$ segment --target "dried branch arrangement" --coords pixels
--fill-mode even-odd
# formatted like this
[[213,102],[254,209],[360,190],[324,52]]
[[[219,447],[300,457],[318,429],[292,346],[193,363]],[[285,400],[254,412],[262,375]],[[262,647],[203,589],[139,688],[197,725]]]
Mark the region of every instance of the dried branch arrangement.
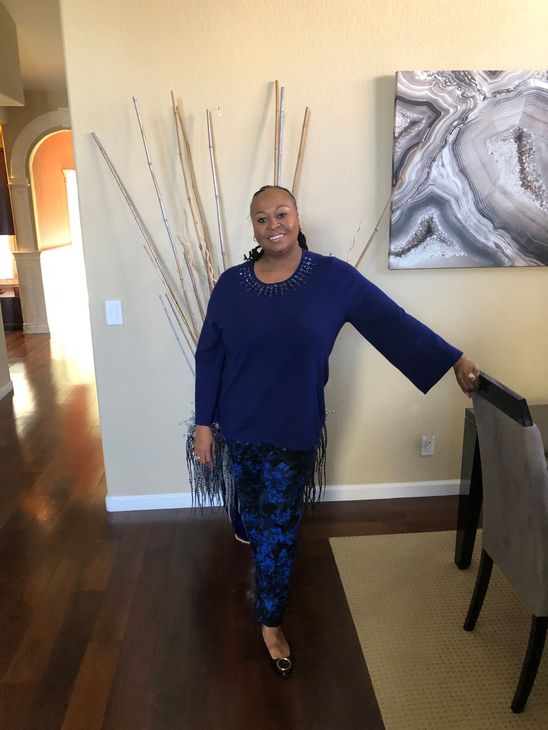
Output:
[[[161,255],[161,248],[153,238],[115,165],[95,132],[91,134],[137,224],[144,242],[144,248],[161,281],[164,291],[160,296],[160,301],[171,329],[193,374],[193,356],[205,314],[208,298],[221,272],[229,266],[228,258],[212,116],[210,110],[206,110],[207,136],[218,233],[218,251],[214,248],[208,230],[196,177],[190,144],[180,104],[176,102],[175,95],[171,91],[171,102],[174,120],[176,147],[183,179],[186,202],[192,221],[196,240],[194,245],[189,234],[186,209],[183,203],[184,232],[177,234],[170,223],[166,207],[154,168],[151,152],[148,144],[138,100],[133,96],[133,103],[148,169],[169,243],[173,262],[170,267]],[[275,99],[274,184],[281,184],[285,89],[276,81],[274,85]],[[294,195],[297,189],[303,160],[310,110],[306,106],[292,188]]]
[[[126,202],[144,240],[144,248],[161,281],[164,291],[159,297],[170,327],[192,371],[193,355],[204,319],[209,296],[219,276],[229,265],[213,125],[211,110],[206,110],[207,137],[218,234],[218,248],[216,252],[209,234],[197,182],[190,144],[180,104],[176,103],[175,94],[170,92],[175,131],[176,148],[184,184],[185,197],[195,233],[195,243],[191,240],[186,209],[183,202],[184,232],[175,234],[171,225],[155,171],[137,99],[132,98],[147,165],[170,246],[174,266],[167,265],[161,254],[161,248],[153,238],[112,160],[95,132],[91,134]],[[274,84],[274,185],[281,184],[282,172],[285,90],[277,79]],[[415,156],[425,143],[426,133],[406,161],[372,232],[353,266],[359,267],[380,228],[381,223]],[[310,117],[310,109],[305,107],[297,158],[291,189],[297,197]],[[347,255],[347,260],[359,234],[359,227]]]
[[[412,161],[418,152],[423,146],[426,140],[428,133],[428,129],[405,162],[396,181],[391,190],[390,196],[385,204],[374,228],[371,234],[363,248],[355,264],[355,268],[359,268],[360,265],[379,229],[382,221],[396,193],[401,186]],[[354,241],[348,252],[354,247]]]

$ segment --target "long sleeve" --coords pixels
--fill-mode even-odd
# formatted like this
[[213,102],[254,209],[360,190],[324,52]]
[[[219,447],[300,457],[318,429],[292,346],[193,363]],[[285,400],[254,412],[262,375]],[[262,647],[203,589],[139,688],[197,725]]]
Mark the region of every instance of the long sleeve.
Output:
[[398,369],[418,388],[425,393],[451,368],[463,353],[451,345],[425,325],[410,315],[388,296],[354,269],[348,276],[346,319],[385,357]]
[[217,418],[217,412],[218,400],[225,356],[225,346],[223,340],[222,333],[216,313],[217,287],[218,283],[211,296],[195,355],[196,369],[195,400],[196,424],[210,426]]

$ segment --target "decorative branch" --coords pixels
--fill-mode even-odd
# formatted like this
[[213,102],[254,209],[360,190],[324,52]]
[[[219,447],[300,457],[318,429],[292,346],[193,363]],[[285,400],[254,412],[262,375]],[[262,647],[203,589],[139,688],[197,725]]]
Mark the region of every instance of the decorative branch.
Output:
[[[188,364],[193,376],[195,376],[195,370],[182,343],[175,326],[173,322],[172,316],[177,317],[170,299],[166,294],[160,294],[159,297],[171,329]],[[193,347],[191,343],[190,344],[185,336],[185,339],[191,352],[193,352]]]
[[195,297],[199,308],[202,321],[205,319],[205,313],[203,308],[195,275],[195,268],[190,248],[187,242],[180,237],[178,237],[182,247],[185,260],[191,281]]
[[[96,133],[91,134],[126,202],[144,240],[144,249],[162,283],[165,291],[160,298],[166,317],[189,366],[194,374],[194,369],[188,357],[188,349],[192,352],[198,340],[200,325],[195,311],[197,306],[203,323],[206,315],[206,290],[202,288],[203,279],[194,263],[188,233],[187,207],[183,208],[184,230],[182,237],[174,234],[169,221],[166,209],[154,168],[137,99],[132,97],[148,167],[175,261],[178,278],[172,276],[125,185]],[[209,294],[215,284],[217,276],[212,247],[200,198],[189,141],[182,114],[171,91],[171,98],[175,123],[178,154],[183,175],[187,199],[197,237],[197,242],[207,278]],[[206,110],[209,154],[214,190],[222,267],[227,268],[227,255],[223,226],[222,203],[218,180],[218,172],[211,110]],[[285,88],[275,81],[276,106],[274,164],[274,183],[281,184],[282,160]],[[306,106],[293,183],[293,191],[298,186],[308,126],[310,110]],[[185,275],[192,286],[192,292],[185,285]]]
[[[190,156],[190,146],[187,138],[183,120],[179,108],[176,103],[174,95],[172,90],[171,95],[176,128],[176,134],[179,157],[184,180],[187,198],[193,221],[198,241],[199,248],[204,261],[208,281],[209,291],[211,292],[215,283],[215,274],[213,269],[211,253],[209,249],[202,218],[200,210],[195,198],[195,190],[192,181],[192,173],[187,170],[187,166],[192,170],[192,162]],[[181,140],[181,135],[185,144],[187,160],[185,162]]]
[[[138,226],[145,241],[145,249],[159,276],[166,290],[172,299],[183,333],[191,339],[196,345],[197,338],[184,312],[179,303],[168,276],[164,269],[158,250],[139,213],[121,178],[104,147],[94,131],[91,135],[99,149],[123,196]],[[183,329],[186,327],[187,332]]]
[[214,283],[218,277],[214,259],[212,246],[202,204],[196,177],[191,149],[182,114],[178,105],[177,111],[185,147],[192,188],[192,192],[199,215],[203,236],[204,245],[209,253],[210,262],[212,267],[212,274]]
[[359,257],[355,265],[355,268],[358,268],[374,238],[379,230],[380,225],[389,206],[392,201],[395,192],[395,188],[394,188],[382,211],[380,216],[372,232]]
[[279,82],[277,79],[275,82],[275,120],[274,143],[274,176],[273,181],[274,185],[278,185],[279,154],[279,117],[280,97]]
[[354,267],[358,268],[373,240],[379,230],[381,222],[395,195],[403,183],[404,177],[412,161],[415,157],[419,150],[424,144],[428,135],[429,129],[427,129],[412,153],[407,159],[404,164],[396,182],[391,189],[391,193],[369,238],[364,247]]
[[221,201],[218,185],[217,176],[217,170],[212,122],[211,111],[206,109],[206,114],[208,137],[208,144],[214,191],[219,239],[223,269],[227,269],[227,262],[224,241],[222,220]]
[[359,233],[361,229],[362,222],[360,220],[360,223],[356,232],[353,238],[351,247],[348,250],[346,258],[346,261],[348,264],[349,260],[350,253],[356,244]]
[[284,111],[284,103],[285,87],[282,86],[280,90],[279,112],[278,135],[278,157],[277,180],[277,185],[281,184],[282,163],[283,133]]
[[210,251],[202,240],[198,240],[199,248],[206,268],[206,272],[208,276],[208,280],[210,281],[210,292],[216,282],[213,266],[211,259]]
[[153,183],[160,208],[162,217],[166,230],[176,264],[177,271],[184,301],[191,320],[196,338],[199,333],[199,328],[195,320],[186,289],[183,275],[176,249],[176,244],[171,229],[153,166],[148,146],[137,99],[134,95],[132,98],[143,143],[146,158],[149,170]]
[[310,108],[306,106],[305,110],[298,153],[297,161],[292,186],[292,192],[295,197],[297,197],[297,189],[300,178],[302,163],[308,128],[310,113]]

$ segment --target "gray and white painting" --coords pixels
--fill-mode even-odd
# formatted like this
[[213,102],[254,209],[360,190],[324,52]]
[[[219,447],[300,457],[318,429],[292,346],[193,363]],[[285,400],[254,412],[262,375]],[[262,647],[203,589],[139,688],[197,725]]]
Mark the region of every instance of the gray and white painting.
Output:
[[390,268],[427,268],[517,266],[548,266],[548,71],[528,72],[491,71],[411,71],[397,73],[397,91],[395,111],[393,182],[396,186],[392,204],[389,261]]

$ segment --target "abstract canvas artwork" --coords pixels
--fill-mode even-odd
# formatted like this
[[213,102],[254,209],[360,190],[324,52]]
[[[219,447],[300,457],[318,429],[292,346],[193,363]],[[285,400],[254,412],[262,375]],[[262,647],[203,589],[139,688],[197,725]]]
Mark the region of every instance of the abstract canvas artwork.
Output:
[[392,269],[417,268],[527,266],[548,266],[548,71],[526,72],[492,71],[411,71],[397,73],[397,92],[395,108],[393,182],[395,186],[391,215],[389,265]]

